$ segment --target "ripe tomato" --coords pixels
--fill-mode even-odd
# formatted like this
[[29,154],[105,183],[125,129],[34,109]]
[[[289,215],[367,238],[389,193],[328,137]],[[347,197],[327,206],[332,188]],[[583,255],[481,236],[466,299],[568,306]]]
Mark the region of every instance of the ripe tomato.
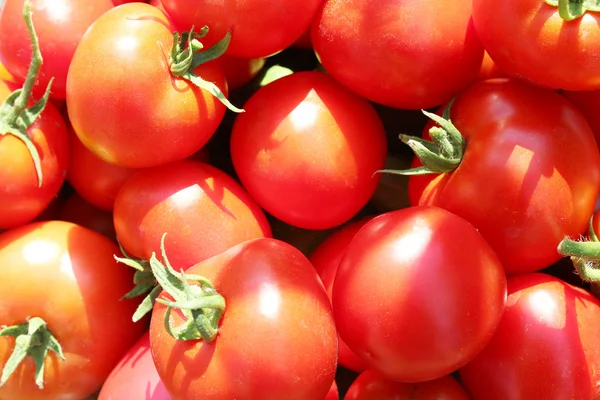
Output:
[[[320,277],[326,289],[328,296],[331,302],[335,277],[340,263],[347,250],[348,246],[355,235],[370,218],[365,218],[346,225],[332,234],[319,245],[312,253],[309,258]],[[343,341],[341,338],[338,338],[338,364],[346,368],[357,372],[361,372],[367,369],[365,363],[354,354]]]
[[483,80],[497,78],[503,78],[507,77],[506,73],[505,73],[496,65],[487,52],[484,52],[484,55],[480,70],[478,77],[478,80]]
[[590,91],[561,91],[561,95],[565,97],[579,109],[586,118],[595,136],[596,144],[600,145],[600,113],[596,112],[600,106],[600,90],[592,90]]
[[[34,163],[31,155],[24,143],[19,139],[11,135],[0,135],[0,162],[3,166],[0,171],[0,229],[7,229],[19,226],[31,221],[41,214],[57,194],[65,180],[69,157],[68,138],[64,120],[54,106],[48,101],[43,112],[27,130],[27,134],[37,148],[41,163],[42,185],[38,187],[38,180]],[[0,103],[4,102],[11,93],[21,86],[0,80]],[[30,101],[29,106],[35,104]]]
[[292,45],[309,26],[322,0],[245,0],[225,1],[199,0],[161,0],[162,5],[178,30],[187,31],[193,26],[197,27],[208,26],[209,30],[206,41],[209,45],[223,38],[228,30],[232,31],[231,41],[227,50],[227,54],[235,57],[252,58],[267,57],[279,52]]
[[[322,400],[329,391],[335,376],[337,362],[337,337],[330,304],[322,284],[309,260],[292,246],[275,239],[262,238],[245,242],[189,268],[185,273],[205,276],[225,299],[226,304],[216,337],[211,343],[200,340],[178,341],[166,332],[164,322],[166,307],[158,302],[154,307],[150,328],[150,341],[152,354],[158,373],[173,399],[200,400],[260,399],[265,400]],[[173,310],[170,317],[171,324],[178,325],[183,321],[181,315]]]
[[365,224],[352,239],[340,264],[333,287],[333,309],[339,334],[351,350],[371,368],[394,380],[405,382],[418,382],[435,379],[449,374],[473,359],[488,343],[500,322],[506,297],[506,278],[499,260],[491,248],[476,229],[465,220],[441,208],[425,206],[416,206],[379,215]]
[[325,229],[337,226],[349,220],[368,202],[376,188],[380,177],[375,172],[384,167],[387,145],[384,128],[374,108],[365,100],[346,89],[324,73],[307,71],[293,74],[277,80],[259,89],[245,104],[246,113],[238,115],[233,126],[231,141],[231,156],[236,173],[244,186],[252,196],[267,212],[289,224],[306,229]]
[[171,398],[159,377],[151,355],[150,346],[149,332],[145,332],[141,337],[131,348],[114,368],[104,383],[97,400],[171,400]]
[[[44,387],[41,391],[34,382],[34,361],[28,356],[0,389],[0,399],[46,400],[51,399],[82,399],[90,395],[100,387],[116,363],[144,331],[144,323],[133,324],[131,317],[135,307],[133,302],[120,300],[122,294],[130,288],[133,273],[130,269],[116,263],[112,256],[120,251],[116,244],[98,233],[65,221],[51,221],[29,224],[0,234],[0,281],[5,283],[2,288],[2,301],[0,305],[2,324],[11,326],[25,322],[28,318],[39,317],[46,321],[48,327],[62,347],[65,359],[61,360],[51,351],[45,361]],[[0,336],[0,365],[4,367],[15,344],[14,337]]]
[[571,90],[587,90],[600,89],[600,58],[596,56],[600,51],[600,14],[596,12],[587,12],[583,17],[570,21],[563,20],[559,15],[558,7],[549,5],[547,1],[531,0],[508,0],[500,2],[492,0],[473,0],[473,22],[480,39],[493,61],[508,75],[526,80],[531,83],[556,89],[561,88]]
[[445,103],[477,78],[484,51],[471,24],[471,0],[379,0],[326,0],[312,25],[311,40],[315,51],[324,68],[338,81],[369,100],[392,107],[406,109],[428,108]]
[[439,206],[465,218],[475,226],[496,251],[508,274],[532,272],[546,267],[559,260],[557,245],[565,236],[574,237],[585,233],[600,189],[600,157],[590,126],[580,112],[561,96],[552,91],[528,85],[512,79],[495,79],[476,83],[456,98],[450,110],[450,120],[466,139],[466,148],[460,165],[449,173],[409,177],[409,190],[413,203]]
[[166,240],[171,262],[176,269],[187,268],[197,262],[222,252],[236,244],[248,240],[272,235],[269,225],[263,212],[237,182],[227,174],[207,164],[194,161],[185,160],[180,162],[164,166],[140,170],[124,183],[116,198],[114,212],[114,223],[118,238],[121,244],[130,255],[147,260],[159,249],[162,235],[168,233]]
[[498,329],[488,346],[473,360],[459,371],[462,382],[473,400],[506,400],[591,399],[600,398],[600,390],[597,383],[600,379],[600,347],[597,342],[600,332],[600,302],[589,293],[554,277],[540,273],[531,273],[508,278],[508,296],[505,313]]
[[218,59],[218,60],[223,69],[227,81],[228,89],[230,91],[238,89],[251,80],[257,75],[266,63],[266,58],[251,58],[253,59],[234,57],[225,55]]
[[[72,125],[81,142],[104,161],[124,167],[135,168],[155,166],[183,159],[198,151],[214,133],[225,112],[225,106],[209,92],[194,86],[182,78],[173,76],[170,70],[168,58],[173,45],[173,28],[165,15],[155,7],[144,3],[129,3],[111,9],[95,21],[80,42],[69,69],[67,84],[67,106]],[[205,80],[212,82],[226,94],[226,84],[223,72],[216,60],[198,66],[192,71]]]
[[[31,0],[33,15],[33,21],[38,37],[40,49],[44,60],[36,86],[36,92],[40,97],[44,92],[51,78],[54,78],[51,94],[53,98],[65,99],[66,93],[66,82],[68,69],[75,50],[81,38],[90,25],[101,15],[113,7],[112,0],[88,0],[84,1],[74,0]],[[21,83],[25,81],[32,56],[31,47],[23,45],[30,42],[29,33],[22,16],[24,0],[6,0],[4,7],[0,11],[0,58],[9,72]]]
[[325,397],[324,400],[339,400],[339,392],[336,381],[334,380],[329,391]]
[[74,223],[97,232],[116,242],[116,234],[113,222],[113,217],[112,213],[98,208],[88,202],[77,193],[73,193],[72,195],[59,205],[56,218],[57,219]]
[[71,185],[84,199],[100,209],[107,211],[113,211],[115,199],[119,190],[123,184],[137,169],[122,167],[107,162],[96,156],[93,152],[83,145],[71,127],[69,127],[70,159],[67,180]]
[[448,375],[434,380],[417,383],[401,383],[388,379],[376,371],[369,370],[361,373],[351,385],[343,400],[432,400],[436,399],[445,400],[470,400],[468,395],[462,387],[452,376]]
[[6,68],[0,58],[0,80],[5,81],[12,82],[14,83],[15,82],[15,78],[6,70]]

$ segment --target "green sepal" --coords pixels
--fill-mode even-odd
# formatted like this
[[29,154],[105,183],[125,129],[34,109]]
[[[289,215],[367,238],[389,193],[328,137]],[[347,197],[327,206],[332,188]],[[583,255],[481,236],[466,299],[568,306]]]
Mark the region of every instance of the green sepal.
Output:
[[600,0],[544,0],[547,4],[558,8],[560,17],[566,21],[571,21],[581,17],[588,11],[595,12],[600,12]]

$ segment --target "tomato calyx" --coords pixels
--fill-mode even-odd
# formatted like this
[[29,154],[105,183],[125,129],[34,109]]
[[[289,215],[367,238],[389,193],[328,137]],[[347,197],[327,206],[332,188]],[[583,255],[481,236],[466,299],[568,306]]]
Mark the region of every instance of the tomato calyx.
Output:
[[55,352],[61,360],[65,360],[61,345],[49,329],[46,322],[42,318],[34,317],[25,322],[18,325],[6,327],[0,331],[0,336],[11,336],[15,338],[15,347],[11,355],[4,366],[0,380],[0,387],[6,382],[19,365],[27,356],[31,356],[34,360],[36,368],[35,373],[35,383],[41,389],[43,389],[44,362],[49,351]]
[[[151,269],[160,286],[175,300],[173,301],[158,297],[156,301],[167,306],[164,321],[166,331],[174,338],[178,340],[197,340],[201,339],[208,343],[212,342],[217,337],[219,322],[224,312],[226,304],[224,297],[217,292],[211,282],[202,276],[176,272],[169,263],[164,246],[165,232],[161,239],[161,254],[165,264],[159,261],[153,252],[150,262]],[[170,316],[173,308],[180,309],[185,321],[179,326],[172,326]],[[195,281],[198,285],[190,285],[187,281]]]
[[436,122],[439,126],[432,127],[429,131],[432,140],[430,141],[420,137],[401,134],[400,139],[412,149],[415,154],[421,161],[423,165],[419,167],[402,170],[395,170],[385,169],[377,172],[388,173],[403,175],[417,175],[446,173],[454,170],[461,164],[466,146],[466,141],[462,135],[450,120],[450,110],[454,99],[447,104],[441,117],[436,114],[421,110],[426,116]]
[[588,282],[600,282],[600,242],[593,228],[592,221],[594,217],[590,218],[589,233],[589,241],[582,240],[578,241],[565,237],[559,244],[557,250],[561,256],[570,257],[576,271],[582,280]]
[[203,51],[204,47],[199,39],[205,36],[208,32],[208,27],[204,26],[199,32],[194,32],[193,26],[190,31],[181,33],[175,31],[173,39],[173,46],[171,52],[170,70],[173,75],[182,78],[201,89],[208,91],[230,110],[237,113],[245,112],[244,110],[236,107],[231,103],[217,85],[211,82],[205,80],[193,72],[195,68],[202,64],[215,60],[224,54],[231,40],[231,31],[228,31],[226,35],[217,43],[211,47]]
[[132,317],[132,322],[137,322],[153,309],[155,301],[162,289],[158,284],[152,272],[149,261],[134,258],[130,257],[119,242],[120,249],[124,257],[114,256],[115,260],[135,269],[136,271],[133,278],[134,288],[123,296],[121,300],[134,298],[145,295]]
[[574,20],[583,16],[587,11],[598,12],[600,11],[600,0],[545,0],[545,3],[551,6],[558,7],[559,15],[563,20],[568,21]]
[[28,108],[28,102],[41,67],[43,62],[43,59],[40,51],[38,39],[33,25],[30,1],[24,1],[23,14],[31,39],[32,45],[32,58],[26,79],[22,88],[18,89],[11,93],[5,101],[0,106],[0,137],[10,134],[20,140],[27,148],[34,163],[39,188],[43,183],[43,176],[41,168],[41,160],[40,155],[34,143],[27,133],[27,129],[31,126],[43,111],[49,99],[53,78],[51,78],[44,94],[41,99],[32,106]]

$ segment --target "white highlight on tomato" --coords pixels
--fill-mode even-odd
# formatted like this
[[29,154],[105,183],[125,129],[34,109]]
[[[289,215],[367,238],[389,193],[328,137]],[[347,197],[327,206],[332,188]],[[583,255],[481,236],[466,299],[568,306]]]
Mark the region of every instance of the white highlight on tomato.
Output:
[[46,240],[33,240],[25,245],[22,250],[23,258],[30,264],[42,264],[46,263],[50,260],[55,259],[59,256],[61,250],[57,244],[50,242]]
[[279,310],[281,303],[281,295],[278,289],[274,284],[270,283],[265,283],[261,285],[259,296],[259,310],[261,314],[268,318],[275,318],[279,314]]
[[314,90],[311,90],[303,101],[298,104],[290,113],[288,118],[298,131],[314,126],[315,122],[319,115],[320,111],[318,96]]
[[533,293],[531,293],[528,297],[531,309],[535,314],[539,323],[555,329],[562,329],[565,324],[565,308],[556,302],[556,296],[554,296],[546,290],[537,290]]

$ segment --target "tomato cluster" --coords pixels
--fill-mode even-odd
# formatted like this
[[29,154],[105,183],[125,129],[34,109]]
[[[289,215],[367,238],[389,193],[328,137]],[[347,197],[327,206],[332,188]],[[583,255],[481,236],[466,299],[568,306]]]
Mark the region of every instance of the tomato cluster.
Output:
[[600,6],[593,0],[405,0],[151,0],[0,0],[0,400],[172,400],[431,400],[600,400],[600,246],[599,242],[600,144]]

